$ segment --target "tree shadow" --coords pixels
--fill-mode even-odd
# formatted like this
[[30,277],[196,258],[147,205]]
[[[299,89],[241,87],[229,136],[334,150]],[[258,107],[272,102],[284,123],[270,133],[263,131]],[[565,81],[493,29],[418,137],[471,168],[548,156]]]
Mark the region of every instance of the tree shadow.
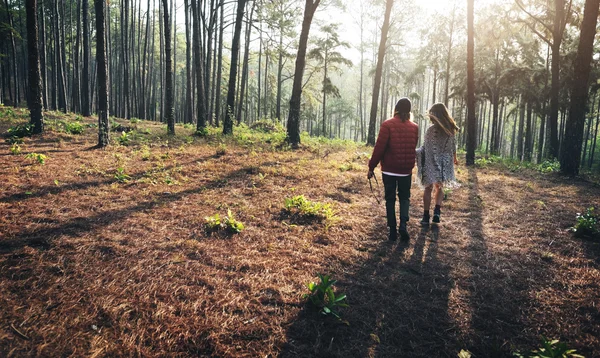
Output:
[[0,253],[5,253],[14,251],[25,246],[29,246],[41,248],[46,248],[50,247],[53,240],[61,236],[69,236],[73,237],[81,234],[98,230],[114,222],[118,222],[123,220],[135,213],[147,211],[166,204],[167,203],[178,201],[187,196],[200,193],[222,187],[226,181],[243,178],[247,175],[247,169],[243,168],[231,172],[224,176],[206,183],[206,184],[176,193],[164,193],[158,194],[148,200],[142,201],[135,205],[118,210],[106,211],[102,211],[93,216],[72,218],[61,224],[50,227],[46,227],[29,230],[24,230],[11,237],[0,241]]
[[438,246],[445,236],[439,228],[423,228],[409,227],[409,231],[413,237],[409,242],[390,243],[385,237],[387,230],[384,219],[374,225],[369,236],[371,243],[370,258],[363,262],[340,262],[345,274],[337,278],[336,291],[347,294],[350,307],[342,310],[342,320],[322,316],[310,305],[305,305],[294,322],[288,327],[287,342],[280,353],[281,357],[313,356],[328,357],[366,356],[383,357],[426,357],[437,356],[458,344],[443,333],[453,328],[447,314],[448,298],[452,285],[448,265],[438,260]]

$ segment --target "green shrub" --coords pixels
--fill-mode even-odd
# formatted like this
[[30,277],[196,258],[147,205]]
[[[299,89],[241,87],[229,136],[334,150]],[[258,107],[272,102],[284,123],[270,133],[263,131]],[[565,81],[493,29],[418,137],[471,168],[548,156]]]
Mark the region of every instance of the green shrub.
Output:
[[210,232],[225,230],[229,232],[234,234],[243,231],[244,227],[243,223],[235,219],[231,211],[228,208],[228,213],[223,221],[218,213],[212,216],[205,217],[205,229]]
[[586,209],[585,213],[577,213],[575,226],[571,228],[572,232],[578,237],[599,238],[600,236],[600,218],[594,213],[595,209],[594,206]]
[[118,143],[121,145],[126,146],[129,144],[130,140],[130,136],[127,132],[123,131],[121,135],[118,137],[117,138]]
[[337,310],[341,307],[348,307],[348,304],[344,302],[346,299],[346,294],[341,294],[336,296],[333,289],[333,285],[338,281],[330,279],[332,278],[328,275],[323,275],[319,273],[318,276],[320,283],[311,282],[307,284],[310,293],[302,295],[304,298],[309,300],[316,308],[318,308],[323,315],[332,315],[339,319],[340,317]]
[[208,136],[209,133],[207,128],[206,127],[202,127],[202,128],[196,130],[194,134],[196,136],[200,137],[204,137]]
[[576,354],[576,350],[569,348],[566,343],[561,342],[558,340],[549,340],[542,336],[542,347],[531,351],[527,353],[522,353],[518,352],[513,354],[515,357],[524,358],[585,358],[582,355]]
[[29,153],[26,157],[26,158],[31,159],[35,161],[39,164],[44,165],[47,158],[47,156],[43,154],[35,153]]
[[21,153],[21,147],[17,144],[16,143],[11,145],[10,151],[12,155],[17,155]]
[[29,124],[23,124],[12,127],[11,127],[7,130],[6,135],[8,137],[16,137],[21,138],[27,136],[31,136],[33,133],[33,125]]
[[114,179],[115,179],[120,183],[127,183],[131,178],[127,173],[126,175],[125,169],[122,167],[118,167],[114,175]]
[[64,124],[64,129],[66,133],[75,134],[82,134],[84,130],[84,126],[81,123],[77,122],[68,122]]
[[332,219],[335,215],[331,205],[326,203],[312,202],[308,200],[302,195],[298,195],[293,197],[285,199],[285,208],[288,212],[292,213],[297,212],[299,215],[309,217],[316,217],[324,219]]
[[537,170],[541,172],[542,173],[551,173],[560,171],[560,162],[557,160],[547,160],[537,165]]

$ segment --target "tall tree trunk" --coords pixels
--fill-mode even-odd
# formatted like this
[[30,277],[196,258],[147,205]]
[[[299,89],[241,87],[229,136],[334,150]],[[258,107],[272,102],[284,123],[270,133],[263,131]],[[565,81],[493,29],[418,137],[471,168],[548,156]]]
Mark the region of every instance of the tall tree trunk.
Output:
[[227,99],[227,109],[225,119],[223,123],[223,134],[232,134],[233,130],[233,120],[235,105],[235,98],[239,48],[242,24],[246,0],[237,0],[237,7],[235,25],[234,33],[232,43],[232,50],[228,88]]
[[186,31],[185,30],[186,38],[186,85],[185,104],[184,123],[193,123],[193,104],[192,100],[193,96],[191,75],[191,49],[192,43],[190,38],[189,15],[189,4],[188,0],[184,0],[185,25]]
[[56,59],[55,64],[56,68],[58,85],[57,84],[58,92],[58,109],[66,113],[67,112],[66,93],[66,82],[63,63],[64,63],[62,55],[62,43],[60,33],[60,14],[58,4],[58,0],[54,0],[54,12],[55,20],[54,18],[55,44],[54,48]]
[[204,84],[204,78],[203,63],[201,54],[200,33],[200,25],[198,19],[198,8],[196,0],[191,0],[193,19],[193,40],[194,60],[196,75],[197,93],[198,97],[197,102],[197,133],[204,133],[206,129],[206,104]]
[[368,145],[375,146],[376,133],[375,135],[376,127],[375,129],[377,114],[377,108],[381,83],[383,65],[386,49],[387,38],[389,29],[391,10],[393,6],[394,0],[386,0],[386,6],[383,25],[381,29],[381,37],[379,45],[373,91],[371,105],[369,127],[367,142]]
[[174,135],[175,131],[173,109],[174,111],[173,82],[173,71],[171,41],[171,25],[169,21],[169,13],[168,0],[162,0],[163,6],[164,25],[163,26],[164,30],[165,54],[165,65],[166,69],[165,74],[165,106],[163,116],[164,120],[167,124],[169,134]]
[[8,0],[5,0],[5,4],[7,16],[8,24],[10,27],[9,31],[10,42],[12,53],[12,74],[14,90],[13,106],[18,107],[20,99],[19,86],[19,81],[17,65],[18,60],[16,52],[16,47],[13,32],[14,27],[11,13],[11,9],[9,7]]
[[40,57],[41,70],[42,82],[42,90],[43,106],[46,111],[48,109],[47,78],[47,62],[46,41],[45,34],[46,30],[45,19],[44,3],[42,0],[40,8],[41,8],[40,15],[40,23],[41,31],[38,32],[40,36],[40,44],[41,48]]
[[108,79],[106,55],[105,27],[106,0],[94,0],[95,4],[96,20],[96,56],[98,83],[98,122],[99,134],[98,147],[106,147],[109,143],[109,119],[108,96]]
[[474,58],[474,0],[467,0],[467,30],[468,34],[467,49],[467,118],[466,159],[466,165],[475,165],[475,152],[477,140],[476,136],[477,128],[475,109],[475,105]]
[[548,147],[549,153],[552,158],[559,158],[559,152],[558,122],[559,104],[560,78],[560,48],[562,41],[564,28],[562,24],[564,20],[564,10],[565,0],[554,0],[555,8],[553,31],[552,30],[553,35],[551,61],[551,77],[550,100],[550,115],[549,119],[550,129],[550,141]]
[[526,122],[525,133],[524,159],[527,162],[531,162],[532,157],[533,139],[532,117],[533,111],[533,104],[529,101],[527,104],[526,116],[527,116]]
[[445,90],[444,95],[445,93],[444,102],[445,106],[448,107],[449,93],[450,71],[452,50],[453,42],[454,26],[456,10],[456,7],[453,7],[450,23],[449,35],[448,42],[448,48],[446,61],[445,82]]
[[306,0],[304,14],[295,66],[294,79],[291,96],[287,127],[287,140],[291,147],[297,149],[300,143],[300,112],[303,76],[305,67],[307,45],[310,28],[314,14],[321,0]]
[[588,84],[593,52],[593,47],[600,2],[599,0],[586,0],[583,20],[581,26],[580,38],[577,55],[575,62],[575,71],[571,99],[568,121],[565,131],[564,143],[560,157],[561,170],[564,174],[571,175],[577,175],[579,170],[581,154],[582,139],[584,126],[588,91]]
[[44,128],[44,124],[42,108],[42,85],[40,69],[38,42],[37,7],[37,0],[26,0],[27,34],[28,65],[29,73],[28,106],[30,113],[30,122],[33,126],[33,133],[42,133]]
[[72,96],[72,111],[77,113],[81,113],[81,101],[80,96],[81,92],[80,87],[80,70],[79,66],[80,62],[79,56],[80,52],[81,28],[81,1],[77,1],[77,19],[76,34],[73,64],[74,62],[73,71]]
[[223,60],[222,52],[223,48],[224,24],[224,6],[221,2],[220,9],[220,20],[218,55],[217,78],[215,89],[216,91],[215,107],[214,111],[215,115],[215,126],[219,127],[222,110],[221,99],[221,92]]
[[248,17],[245,40],[245,44],[244,57],[242,62],[243,64],[241,80],[240,92],[238,104],[237,117],[238,125],[242,120],[242,110],[244,102],[248,102],[245,100],[248,77],[248,62],[249,58],[250,38],[252,26],[251,25],[255,9],[256,1],[254,1],[252,5],[250,13]]

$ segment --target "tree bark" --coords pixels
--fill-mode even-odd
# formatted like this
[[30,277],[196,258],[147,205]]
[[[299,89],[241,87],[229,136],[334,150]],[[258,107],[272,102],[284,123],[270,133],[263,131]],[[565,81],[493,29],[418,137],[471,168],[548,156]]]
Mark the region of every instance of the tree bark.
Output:
[[105,0],[95,0],[96,24],[96,54],[98,85],[98,122],[99,134],[98,147],[106,147],[109,143],[109,119],[108,96],[108,79],[106,55],[105,28],[105,24],[106,4]]
[[227,109],[224,122],[223,120],[223,134],[232,134],[233,130],[233,121],[235,106],[235,99],[236,85],[239,51],[239,47],[243,17],[246,0],[237,0],[237,7],[235,25],[234,33],[232,43],[232,49],[228,88],[227,99]]
[[197,0],[191,0],[193,19],[193,39],[194,61],[196,73],[196,80],[198,100],[197,101],[197,133],[204,133],[206,126],[206,104],[204,84],[204,78],[203,63],[201,54],[200,33],[200,26],[199,22]]
[[477,127],[475,109],[475,101],[474,54],[474,0],[467,0],[467,7],[468,38],[467,45],[467,122],[466,165],[475,165],[475,153],[477,138],[476,139]]
[[371,106],[367,145],[375,146],[376,133],[375,135],[376,127],[377,107],[381,83],[383,65],[386,49],[386,45],[389,28],[391,11],[394,1],[395,0],[386,0],[386,7],[383,25],[381,31],[381,37],[379,45],[378,55],[374,83]]
[[583,20],[581,26],[580,39],[574,68],[575,70],[571,99],[568,121],[565,130],[564,142],[560,158],[561,170],[564,174],[571,175],[577,175],[579,171],[584,126],[587,101],[589,76],[591,68],[591,63],[593,52],[593,45],[596,29],[600,0],[586,0]]
[[168,134],[175,135],[174,117],[173,112],[174,108],[173,99],[173,67],[172,60],[171,37],[171,25],[169,19],[169,7],[168,0],[162,0],[163,8],[163,15],[164,23],[163,25],[164,31],[165,70],[165,106],[163,114],[163,119],[167,124]]
[[293,149],[297,149],[300,143],[300,112],[302,88],[302,83],[305,66],[307,45],[310,28],[314,14],[321,0],[306,0],[304,14],[295,66],[294,79],[291,96],[287,127],[287,140]]
[[33,126],[33,133],[42,133],[44,128],[43,112],[42,111],[43,104],[42,95],[42,85],[40,67],[38,41],[37,8],[37,0],[26,0],[27,34],[28,65],[29,73],[28,106],[30,113],[30,122]]

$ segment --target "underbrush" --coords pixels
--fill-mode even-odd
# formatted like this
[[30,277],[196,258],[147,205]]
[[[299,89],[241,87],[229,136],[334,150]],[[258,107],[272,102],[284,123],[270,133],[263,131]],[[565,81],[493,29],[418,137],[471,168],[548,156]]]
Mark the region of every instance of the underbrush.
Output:
[[491,155],[479,158],[475,160],[475,164],[480,168],[495,167],[500,167],[512,172],[520,172],[524,170],[530,170],[542,173],[554,173],[560,171],[560,163],[556,160],[546,160],[538,164],[532,162],[520,161],[514,159]]

